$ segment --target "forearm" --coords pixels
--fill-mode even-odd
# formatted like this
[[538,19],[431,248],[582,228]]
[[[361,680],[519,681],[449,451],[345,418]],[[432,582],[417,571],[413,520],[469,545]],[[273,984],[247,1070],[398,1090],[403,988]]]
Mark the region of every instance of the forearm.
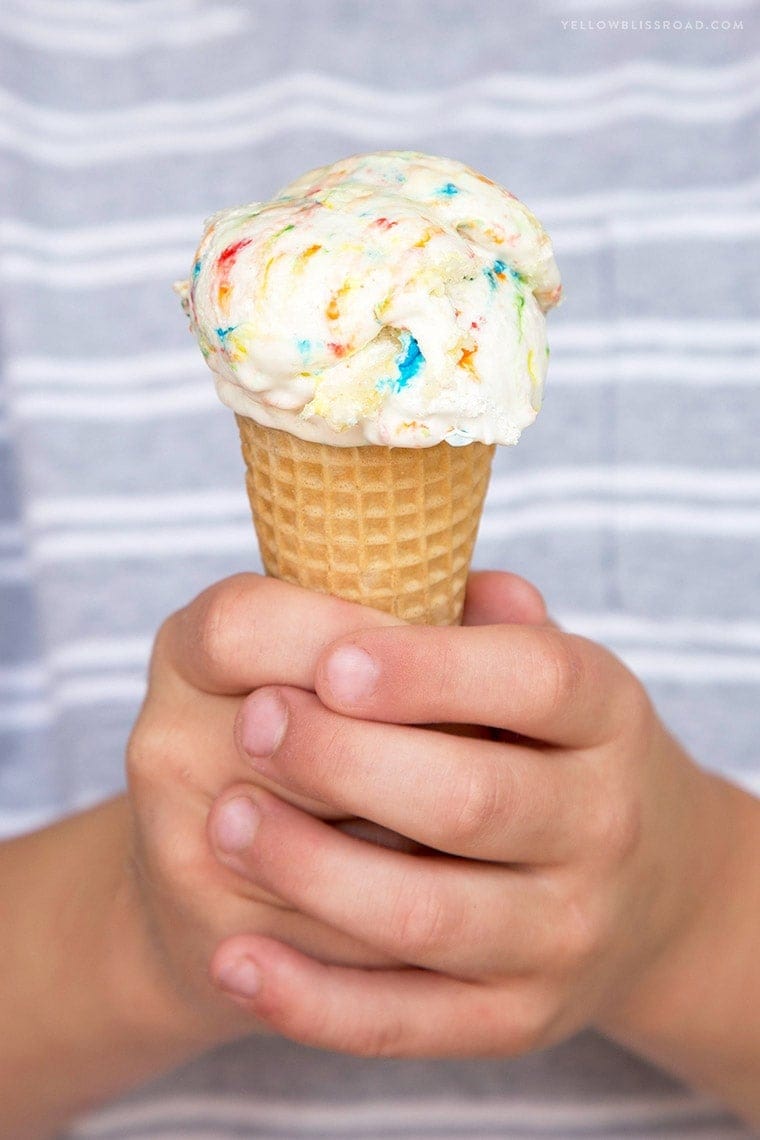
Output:
[[711,782],[717,809],[716,817],[727,822],[717,835],[715,827],[696,837],[707,856],[710,868],[702,905],[683,937],[654,963],[644,979],[600,1026],[612,1037],[697,1087],[712,1092],[754,1124],[760,1123],[760,801],[717,778]]
[[120,797],[36,833],[0,845],[0,928],[3,932],[3,970],[0,976],[0,1095],[3,1140],[30,1140],[49,1135],[74,1115],[185,1059],[205,1045],[197,1027],[181,1015],[179,1003],[173,1003],[150,955],[135,915],[129,861],[127,803]]

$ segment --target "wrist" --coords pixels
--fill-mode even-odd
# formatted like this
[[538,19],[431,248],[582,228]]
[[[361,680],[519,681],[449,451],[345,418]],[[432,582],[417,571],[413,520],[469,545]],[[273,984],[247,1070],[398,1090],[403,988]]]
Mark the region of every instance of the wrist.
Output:
[[96,957],[102,968],[99,977],[100,1001],[109,1021],[117,1026],[126,1043],[144,1056],[166,1057],[167,1063],[179,1063],[194,1053],[218,1044],[224,1035],[214,1030],[206,1011],[197,1010],[182,992],[161,949],[161,940],[153,929],[149,910],[145,903],[133,851],[133,834],[130,805],[125,796],[103,806],[102,825],[119,838],[112,848],[113,857],[102,878],[100,892],[104,899],[103,913],[94,934],[97,945]]
[[757,1058],[760,1053],[760,1025],[746,1013],[760,1006],[760,972],[756,962],[760,909],[760,801],[718,777],[701,771],[700,809],[691,821],[686,865],[693,873],[675,885],[687,900],[670,934],[635,979],[597,1021],[597,1029],[697,1087],[716,1093],[740,1112],[758,1119]]
[[72,1117],[185,1060],[206,1045],[178,1002],[173,1002],[143,934],[130,883],[128,808],[122,796],[42,830],[2,845],[0,859],[2,926],[6,933],[5,983],[0,979],[0,1096],[3,1107],[3,1126],[14,1140],[33,1140],[53,1133]]

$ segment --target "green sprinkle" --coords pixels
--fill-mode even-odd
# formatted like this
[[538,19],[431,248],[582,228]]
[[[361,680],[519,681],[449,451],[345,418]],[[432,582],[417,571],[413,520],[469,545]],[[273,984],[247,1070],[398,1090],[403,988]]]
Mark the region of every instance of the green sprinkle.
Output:
[[525,297],[523,293],[518,290],[515,295],[515,302],[517,319],[518,333],[519,339],[522,339],[523,333],[523,312],[525,304]]

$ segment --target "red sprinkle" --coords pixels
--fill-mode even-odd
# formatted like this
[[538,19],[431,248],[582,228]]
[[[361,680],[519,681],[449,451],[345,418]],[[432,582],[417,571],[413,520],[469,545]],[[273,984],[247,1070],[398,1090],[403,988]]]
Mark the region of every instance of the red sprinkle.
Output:
[[237,255],[241,249],[251,244],[252,239],[241,239],[241,240],[223,250],[218,259],[218,266],[230,266],[234,261]]

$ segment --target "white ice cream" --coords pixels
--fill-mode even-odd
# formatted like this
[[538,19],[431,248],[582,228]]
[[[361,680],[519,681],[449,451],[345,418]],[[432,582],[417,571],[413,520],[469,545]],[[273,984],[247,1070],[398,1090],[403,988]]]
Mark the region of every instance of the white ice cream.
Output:
[[507,191],[459,162],[410,152],[386,152],[352,157],[306,174],[285,188],[274,200],[221,211],[208,221],[189,280],[177,286],[222,401],[240,414],[306,439],[341,446],[368,444],[414,447],[473,442],[515,444],[540,409],[548,356],[544,313],[560,299],[561,283],[549,239],[534,215]]

